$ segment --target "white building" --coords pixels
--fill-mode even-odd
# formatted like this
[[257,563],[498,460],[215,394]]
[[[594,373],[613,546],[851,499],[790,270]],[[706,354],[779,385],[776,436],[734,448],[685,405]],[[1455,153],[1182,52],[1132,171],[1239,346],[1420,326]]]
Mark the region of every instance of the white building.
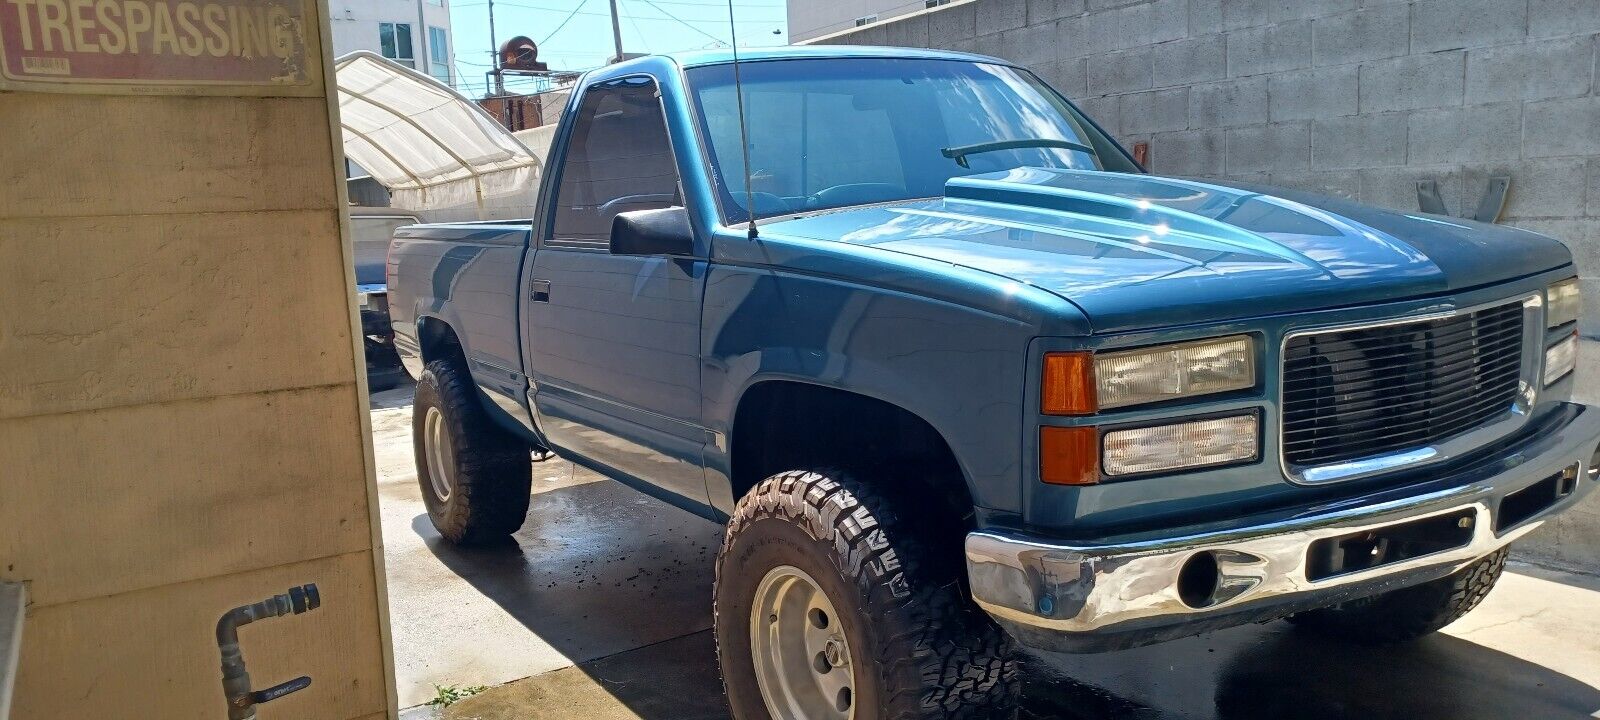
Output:
[[449,0],[330,0],[329,7],[335,57],[357,50],[369,50],[426,73],[447,84],[452,84],[455,79],[453,56],[454,49],[450,21]]
[[790,42],[798,44],[804,41],[889,20],[910,13],[949,4],[952,0],[789,0],[787,7],[788,26]]

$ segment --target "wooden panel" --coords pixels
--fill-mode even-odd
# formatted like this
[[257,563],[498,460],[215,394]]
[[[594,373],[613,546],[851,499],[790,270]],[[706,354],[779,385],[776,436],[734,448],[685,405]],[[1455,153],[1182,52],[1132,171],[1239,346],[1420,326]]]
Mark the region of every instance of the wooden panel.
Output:
[[[326,101],[322,98],[149,98],[9,93],[0,104],[0,128],[4,128],[4,141],[0,143],[0,217],[58,216],[335,208],[336,183]],[[320,236],[336,246],[336,237]]]
[[6,268],[0,287],[0,366],[11,370],[0,374],[0,418],[352,381],[353,361],[345,271],[334,210],[287,212],[0,220],[0,268]]
[[0,467],[6,468],[0,491],[0,580],[29,580],[31,601],[37,607],[371,548],[372,544],[357,400],[354,385],[327,387],[0,421]]
[[163,720],[215,720],[226,717],[214,631],[217,618],[230,608],[281,593],[294,585],[316,582],[323,598],[323,607],[305,614],[269,619],[240,628],[240,636],[250,674],[258,689],[306,674],[314,678],[311,687],[265,706],[260,717],[316,720],[365,716],[386,705],[371,553],[357,553],[44,608],[30,607],[13,715],[14,720],[65,720],[71,718],[159,718]]

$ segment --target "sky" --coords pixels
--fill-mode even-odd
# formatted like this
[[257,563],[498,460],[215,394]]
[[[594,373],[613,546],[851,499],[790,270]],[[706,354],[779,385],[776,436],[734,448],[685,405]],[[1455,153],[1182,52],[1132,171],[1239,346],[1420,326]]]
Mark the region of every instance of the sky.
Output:
[[[732,1],[740,48],[788,44],[785,0],[618,0],[624,52],[659,52],[729,46],[730,33],[728,1]],[[494,0],[495,38],[499,43],[518,35],[530,36],[539,46],[539,58],[553,69],[582,70],[602,65],[614,52],[608,0]],[[484,0],[451,0],[450,7],[458,90],[469,97],[481,96],[487,88],[485,73],[491,67],[493,50],[488,31],[488,3]],[[535,90],[534,81],[507,75],[507,91]]]

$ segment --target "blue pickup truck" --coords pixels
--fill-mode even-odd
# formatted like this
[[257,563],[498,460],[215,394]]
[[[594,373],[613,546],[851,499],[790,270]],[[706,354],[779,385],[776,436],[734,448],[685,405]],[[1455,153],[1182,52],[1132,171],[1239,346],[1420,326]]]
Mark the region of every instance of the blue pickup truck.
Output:
[[1452,218],[1390,211],[1290,190],[1147,175],[1109,135],[1029,71],[990,57],[899,49],[811,48],[642,57],[585,74],[563,113],[532,221],[410,226],[396,232],[387,271],[397,348],[416,377],[415,460],[432,523],[452,542],[485,542],[519,530],[530,498],[530,451],[546,449],[728,528],[716,562],[715,631],[728,700],[736,718],[971,718],[1004,711],[1017,693],[1013,645],[1081,652],[1121,649],[1277,617],[1352,641],[1394,642],[1432,633],[1474,608],[1500,576],[1509,544],[1595,489],[1600,411],[1572,402],[1580,298],[1570,251],[1544,235]]

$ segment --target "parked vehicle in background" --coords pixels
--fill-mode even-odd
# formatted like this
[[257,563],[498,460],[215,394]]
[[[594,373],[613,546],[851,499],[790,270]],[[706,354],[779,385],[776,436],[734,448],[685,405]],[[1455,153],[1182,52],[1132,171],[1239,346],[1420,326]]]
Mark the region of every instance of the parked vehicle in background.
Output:
[[369,389],[376,391],[395,387],[406,380],[406,372],[395,349],[393,331],[390,324],[386,272],[385,268],[390,240],[399,227],[419,223],[419,216],[390,208],[376,207],[351,207],[349,211],[356,284],[364,344]]
[[397,350],[419,381],[414,409],[417,472],[433,525],[451,542],[486,542],[518,530],[527,514],[531,448],[544,448],[728,527],[716,567],[715,632],[729,702],[736,718],[970,718],[1006,709],[1016,694],[1011,642],[1080,653],[1127,648],[1278,617],[1350,640],[1401,641],[1433,632],[1473,609],[1500,576],[1509,543],[1594,490],[1600,411],[1571,402],[1579,302],[1571,253],[1557,241],[1526,231],[1442,217],[1392,212],[1296,191],[1148,176],[1092,121],[1026,70],[989,57],[898,49],[808,47],[743,53],[737,72],[725,50],[642,58],[592,71],[579,82],[558,129],[532,222],[424,225],[398,229],[387,268]]

